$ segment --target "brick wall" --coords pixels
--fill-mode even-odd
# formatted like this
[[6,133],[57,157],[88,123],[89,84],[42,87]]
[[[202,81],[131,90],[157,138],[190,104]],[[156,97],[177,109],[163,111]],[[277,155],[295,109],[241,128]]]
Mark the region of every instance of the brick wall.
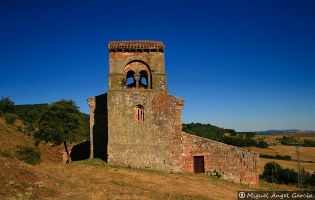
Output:
[[222,143],[208,139],[188,134],[183,131],[182,143],[183,141],[183,152],[182,156],[183,162],[183,171],[185,172],[194,173],[194,169],[193,156],[204,156],[205,168],[205,172],[209,174],[215,171],[222,174],[222,178],[236,182],[250,185],[256,187],[259,183],[259,177],[258,168],[257,164],[259,155],[255,153],[233,146]]

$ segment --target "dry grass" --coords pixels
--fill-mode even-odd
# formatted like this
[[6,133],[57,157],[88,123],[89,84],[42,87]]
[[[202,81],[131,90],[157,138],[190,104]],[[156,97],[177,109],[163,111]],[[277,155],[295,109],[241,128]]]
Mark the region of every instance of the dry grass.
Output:
[[15,150],[17,146],[33,145],[33,141],[32,138],[20,132],[18,132],[16,127],[11,125],[6,124],[4,120],[1,117],[0,119],[0,147],[2,150],[13,151]]
[[[288,146],[281,145],[277,145],[273,146],[269,146],[268,148],[264,149],[256,147],[250,147],[246,149],[262,154],[273,155],[287,155],[291,156],[292,159],[295,160],[297,159],[296,149],[295,146]],[[309,162],[311,161],[315,163],[315,147],[301,147],[300,150],[300,160],[305,162]]]
[[[45,163],[35,166],[30,166],[15,160],[0,157],[0,183],[4,186],[0,188],[0,199],[20,198],[21,199],[86,199],[96,200],[111,199],[236,199],[237,191],[244,190],[253,190],[252,188],[242,185],[225,181],[220,179],[188,174],[172,174],[149,170],[133,169],[128,168],[107,166],[103,161],[97,160],[92,160],[76,162],[66,165],[51,162]],[[294,190],[296,187],[283,185],[274,185],[262,182],[259,190]]]
[[[100,160],[89,160],[76,162],[66,165],[61,164],[61,147],[54,147],[42,144],[41,149],[43,158],[40,165],[32,166],[24,163],[13,158],[4,157],[0,155],[0,199],[19,199],[23,200],[42,199],[59,199],[63,200],[86,199],[96,200],[111,199],[217,199],[236,199],[237,191],[254,189],[243,185],[205,176],[199,176],[188,174],[172,174],[149,170],[133,169],[121,167],[113,167]],[[17,145],[25,146],[33,144],[32,138],[16,131],[16,128],[10,125],[6,125],[0,117],[0,150],[14,151]],[[261,186],[257,190],[296,190],[295,186],[277,185],[261,182]]]

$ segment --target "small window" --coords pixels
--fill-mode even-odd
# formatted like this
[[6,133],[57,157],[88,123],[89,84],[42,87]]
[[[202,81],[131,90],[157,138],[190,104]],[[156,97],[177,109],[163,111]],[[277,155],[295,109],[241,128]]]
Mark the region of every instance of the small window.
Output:
[[140,123],[144,121],[144,107],[141,105],[137,105],[134,109],[134,117],[136,122],[140,122]]

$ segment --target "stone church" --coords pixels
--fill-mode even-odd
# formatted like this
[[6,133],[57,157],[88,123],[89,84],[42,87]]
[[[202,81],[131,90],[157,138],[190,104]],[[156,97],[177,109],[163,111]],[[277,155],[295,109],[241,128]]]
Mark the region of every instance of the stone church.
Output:
[[164,60],[164,46],[162,42],[156,41],[113,41],[108,44],[109,56],[109,67],[108,92],[88,99],[88,103],[90,107],[90,158],[96,157],[104,159],[111,165],[128,166],[136,168],[144,168],[172,172],[205,173],[205,174],[220,173],[224,179],[246,184],[257,187],[259,183],[257,164],[259,155],[243,149],[200,137],[188,134],[182,131],[182,124],[181,115],[184,101],[178,97],[168,94]]

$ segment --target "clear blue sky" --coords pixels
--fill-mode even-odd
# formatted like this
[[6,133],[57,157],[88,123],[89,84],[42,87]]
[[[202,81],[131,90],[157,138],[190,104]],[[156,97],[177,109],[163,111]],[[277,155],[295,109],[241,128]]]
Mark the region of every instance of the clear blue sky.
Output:
[[18,104],[50,103],[63,98],[75,100],[83,112],[88,112],[87,98],[107,91],[108,69],[108,59],[107,42],[113,40],[162,40],[166,47],[165,53],[168,88],[170,93],[184,99],[183,121],[209,123],[219,126],[244,131],[297,128],[315,130],[315,0],[290,0],[207,1],[200,0],[156,1],[96,1],[44,0],[32,1],[0,0],[0,96],[9,96]]

